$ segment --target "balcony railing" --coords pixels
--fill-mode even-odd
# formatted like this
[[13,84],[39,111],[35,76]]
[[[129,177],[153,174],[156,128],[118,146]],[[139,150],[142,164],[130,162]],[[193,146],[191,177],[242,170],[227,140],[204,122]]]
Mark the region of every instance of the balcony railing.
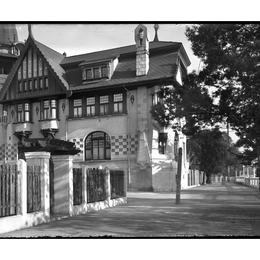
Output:
[[32,123],[28,122],[22,122],[20,123],[16,123],[15,126],[15,130],[13,131],[18,132],[32,132]]
[[40,130],[58,130],[59,128],[59,121],[56,119],[48,119],[50,120],[46,120],[40,121]]

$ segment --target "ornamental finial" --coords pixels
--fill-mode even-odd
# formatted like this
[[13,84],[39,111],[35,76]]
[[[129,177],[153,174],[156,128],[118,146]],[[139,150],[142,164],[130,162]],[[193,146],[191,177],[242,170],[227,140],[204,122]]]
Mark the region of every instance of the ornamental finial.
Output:
[[155,32],[155,36],[153,41],[156,42],[160,41],[159,40],[157,30],[158,32],[159,26],[160,25],[156,24],[154,26]]

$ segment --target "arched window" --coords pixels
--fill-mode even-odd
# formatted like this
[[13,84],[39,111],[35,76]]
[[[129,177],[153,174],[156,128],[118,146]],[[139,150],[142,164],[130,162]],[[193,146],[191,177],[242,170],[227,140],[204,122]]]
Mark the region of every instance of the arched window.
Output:
[[98,132],[93,132],[86,137],[85,142],[85,160],[110,160],[111,158],[111,149],[110,138],[105,132],[97,131]]

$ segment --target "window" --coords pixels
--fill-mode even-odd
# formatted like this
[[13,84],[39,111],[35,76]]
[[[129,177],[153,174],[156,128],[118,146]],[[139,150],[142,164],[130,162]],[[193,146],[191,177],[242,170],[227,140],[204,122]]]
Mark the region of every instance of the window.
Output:
[[85,160],[110,160],[111,158],[111,152],[110,137],[104,132],[94,132],[87,136],[87,137],[85,141]]
[[21,66],[18,70],[18,80],[21,80],[22,77],[21,74],[22,76],[21,71]]
[[24,90],[25,91],[27,91],[28,87],[27,89],[27,82],[25,81],[23,82]]
[[159,97],[158,93],[154,93],[152,96],[152,105],[156,105],[162,101],[163,100]]
[[38,82],[36,78],[34,81],[34,89],[37,90],[38,88]]
[[115,94],[113,95],[114,107],[114,113],[122,113],[123,111],[123,94],[121,93],[119,94]]
[[168,136],[167,133],[159,133],[159,143],[158,141],[159,146],[159,148],[158,146],[159,152],[160,154],[164,154],[166,153],[167,141]]
[[74,117],[81,117],[82,115],[82,100],[80,99],[75,99],[73,102],[73,106],[74,110],[73,108]]
[[43,108],[42,119],[56,119],[57,117],[57,101],[55,100],[47,100],[43,101]]
[[82,69],[82,80],[85,81],[98,80],[104,78],[109,78],[110,71],[109,66],[108,64],[104,66],[101,66],[93,68]]
[[40,56],[38,59],[38,73],[40,74],[37,74],[41,77],[43,75],[42,70],[42,59]]
[[108,78],[109,74],[108,76],[108,68],[106,65],[105,67],[101,67],[101,77],[104,78]]
[[28,103],[20,103],[22,104],[17,104],[17,122],[29,122],[30,120],[30,104]]
[[104,115],[109,113],[109,96],[107,95],[103,96],[100,96],[100,115]]
[[23,104],[18,104],[17,107],[17,122],[23,122]]
[[87,116],[94,116],[95,114],[95,97],[90,97],[86,99],[87,111]]
[[45,88],[48,88],[48,78],[43,79],[45,80]]
[[94,68],[94,78],[96,79],[101,78],[100,68]]
[[24,106],[24,120],[25,122],[29,122],[30,120],[30,107],[29,103],[25,103]]
[[32,51],[31,48],[28,52],[28,57],[27,55],[28,63],[28,78],[31,78],[32,76]]
[[28,81],[29,87],[29,91],[32,91],[32,81],[30,80]]
[[39,80],[39,88],[42,89],[43,87],[43,79],[41,77]]
[[22,92],[22,82],[18,82],[18,92]]
[[93,79],[93,74],[92,69],[88,69],[87,71],[86,69],[86,79],[89,80]]

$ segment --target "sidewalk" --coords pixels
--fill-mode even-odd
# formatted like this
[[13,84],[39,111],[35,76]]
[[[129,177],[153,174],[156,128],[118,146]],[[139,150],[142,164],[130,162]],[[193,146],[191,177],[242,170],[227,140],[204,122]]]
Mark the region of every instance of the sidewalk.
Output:
[[186,236],[199,237],[211,236],[215,237],[234,236],[253,236],[260,235],[260,202],[258,189],[244,186],[239,184],[228,183],[205,185],[181,191],[181,204],[175,204],[175,194],[171,193],[128,192],[128,203],[117,207],[67,218],[25,229],[3,234],[0,234],[0,237],[106,237],[188,237]]

